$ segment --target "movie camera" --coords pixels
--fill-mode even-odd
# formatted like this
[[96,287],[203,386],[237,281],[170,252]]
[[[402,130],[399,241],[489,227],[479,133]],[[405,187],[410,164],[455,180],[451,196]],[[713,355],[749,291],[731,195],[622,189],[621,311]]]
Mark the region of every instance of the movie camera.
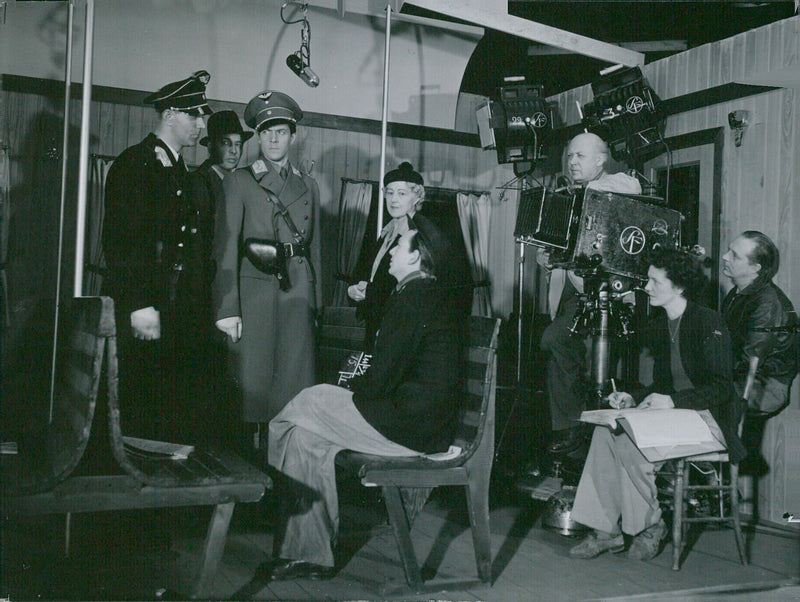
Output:
[[608,389],[611,367],[611,344],[613,339],[628,340],[634,332],[632,307],[622,301],[646,280],[649,252],[658,248],[679,248],[682,216],[675,210],[659,205],[661,199],[579,188],[553,191],[543,188],[531,188],[522,191],[514,235],[518,243],[533,245],[549,251],[551,264],[574,272],[583,279],[584,289],[579,307],[570,328],[573,333],[592,337],[592,381],[599,400]]

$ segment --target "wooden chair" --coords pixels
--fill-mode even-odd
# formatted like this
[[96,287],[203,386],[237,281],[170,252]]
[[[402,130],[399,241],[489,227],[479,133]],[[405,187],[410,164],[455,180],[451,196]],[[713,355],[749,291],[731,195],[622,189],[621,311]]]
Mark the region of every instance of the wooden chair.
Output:
[[[211,505],[214,509],[207,531],[202,557],[191,596],[205,598],[211,594],[210,589],[223,552],[229,524],[236,502],[257,502],[271,482],[268,477],[231,453],[217,450],[195,450],[185,460],[166,457],[141,457],[127,452],[122,436],[117,388],[117,361],[113,301],[107,297],[85,297],[72,300],[72,316],[65,320],[64,336],[58,352],[54,415],[40,446],[20,450],[19,456],[2,456],[2,506],[4,516],[55,514],[65,514],[67,518],[67,548],[70,513],[132,509]],[[104,360],[107,375],[111,451],[125,473],[71,476],[86,450],[95,411]]]
[[381,486],[387,510],[404,568],[407,584],[416,593],[461,589],[473,585],[476,581],[423,583],[410,535],[410,527],[416,514],[433,488],[440,486],[461,486],[465,491],[474,546],[479,582],[491,584],[491,557],[488,496],[494,449],[496,373],[496,355],[500,320],[473,316],[470,319],[470,345],[468,351],[468,371],[465,392],[465,403],[460,425],[460,433],[455,444],[461,448],[461,453],[455,458],[443,461],[436,461],[426,458],[387,458],[348,451],[337,454],[337,465],[357,473],[364,486]]
[[[679,570],[688,525],[695,523],[715,523],[719,524],[730,523],[733,528],[738,553],[742,566],[747,564],[746,551],[739,514],[739,490],[738,465],[731,463],[727,453],[719,452],[677,459],[674,472],[661,471],[662,476],[674,476],[672,541],[673,545],[673,563],[672,568],[675,572]],[[692,492],[714,492],[716,500],[716,513],[703,516],[688,516],[688,502]],[[701,463],[713,466],[713,483],[692,484],[690,480],[691,466],[699,467]],[[746,406],[754,383],[759,359],[753,356],[750,361],[743,394],[743,401]],[[729,501],[729,509],[725,505],[726,496]],[[728,474],[727,482],[725,479],[726,465]]]

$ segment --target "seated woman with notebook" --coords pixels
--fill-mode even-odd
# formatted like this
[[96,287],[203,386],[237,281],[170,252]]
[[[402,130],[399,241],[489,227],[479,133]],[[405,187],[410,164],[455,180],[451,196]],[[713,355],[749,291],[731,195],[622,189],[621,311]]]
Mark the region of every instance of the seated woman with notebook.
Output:
[[[607,400],[612,408],[668,409],[681,408],[710,411],[724,435],[731,461],[736,463],[745,453],[736,431],[741,408],[732,385],[730,335],[719,313],[693,303],[688,297],[702,290],[704,278],[695,258],[679,250],[660,250],[651,257],[645,289],[655,310],[644,339],[654,359],[653,384],[632,392],[613,392]],[[649,560],[656,556],[667,531],[658,502],[655,475],[661,464],[648,461],[626,433],[618,433],[600,425],[595,430],[585,466],[578,487],[572,513],[572,519],[593,529],[588,537],[569,551],[572,558],[593,558],[606,551],[620,552],[625,549],[624,533],[634,537],[627,556],[632,559]]]

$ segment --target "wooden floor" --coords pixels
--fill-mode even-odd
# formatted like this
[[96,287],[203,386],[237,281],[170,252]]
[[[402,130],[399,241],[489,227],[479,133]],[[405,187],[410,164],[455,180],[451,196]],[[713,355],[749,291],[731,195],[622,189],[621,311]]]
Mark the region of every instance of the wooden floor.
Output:
[[[544,505],[518,493],[512,487],[495,486],[492,514],[493,585],[424,596],[397,595],[402,600],[490,600],[505,601],[609,599],[628,597],[652,599],[800,600],[800,538],[759,532],[752,537],[750,566],[739,565],[732,531],[706,529],[685,559],[681,572],[672,572],[670,544],[655,560],[644,563],[608,554],[589,561],[571,560],[567,551],[576,541],[541,528],[538,518]],[[63,516],[3,523],[2,570],[0,577],[0,598],[14,600],[132,600],[179,599],[191,581],[199,557],[208,515],[201,509],[82,515],[72,517],[70,557],[64,559],[64,525]],[[405,582],[390,528],[385,523],[375,499],[359,500],[355,491],[343,494],[342,534],[337,551],[343,565],[333,580],[268,583],[259,567],[271,557],[272,533],[269,501],[237,507],[219,574],[214,585],[215,599],[296,600],[385,600],[380,588]],[[419,558],[438,578],[471,579],[476,575],[471,540],[463,505],[457,494],[436,493],[414,524],[413,535]]]

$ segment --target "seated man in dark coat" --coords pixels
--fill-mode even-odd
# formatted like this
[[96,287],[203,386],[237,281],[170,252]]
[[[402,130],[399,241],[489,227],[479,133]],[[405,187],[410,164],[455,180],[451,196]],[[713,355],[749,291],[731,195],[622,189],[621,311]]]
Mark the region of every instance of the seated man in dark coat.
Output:
[[269,575],[274,580],[304,577],[323,578],[332,576],[334,561],[331,542],[338,529],[338,501],[335,479],[335,455],[344,449],[387,456],[409,456],[445,451],[453,441],[460,407],[461,353],[458,315],[443,301],[445,293],[436,278],[448,260],[449,248],[440,232],[428,220],[411,220],[409,230],[391,250],[390,274],[399,282],[389,298],[377,337],[371,365],[364,375],[351,380],[351,390],[331,385],[318,385],[304,389],[269,424],[269,464],[288,477],[286,488],[281,490],[281,503],[292,508],[279,530],[278,557],[272,564]]
[[722,302],[722,314],[731,333],[733,352],[734,385],[739,395],[743,393],[751,358],[758,358],[756,377],[742,427],[742,441],[748,451],[740,463],[740,473],[764,476],[770,469],[761,451],[765,426],[768,419],[780,413],[789,403],[789,389],[798,371],[798,316],[791,302],[784,293],[773,281],[780,264],[779,250],[771,239],[759,231],[745,231],[731,242],[723,258],[723,274],[731,278],[734,285]]

